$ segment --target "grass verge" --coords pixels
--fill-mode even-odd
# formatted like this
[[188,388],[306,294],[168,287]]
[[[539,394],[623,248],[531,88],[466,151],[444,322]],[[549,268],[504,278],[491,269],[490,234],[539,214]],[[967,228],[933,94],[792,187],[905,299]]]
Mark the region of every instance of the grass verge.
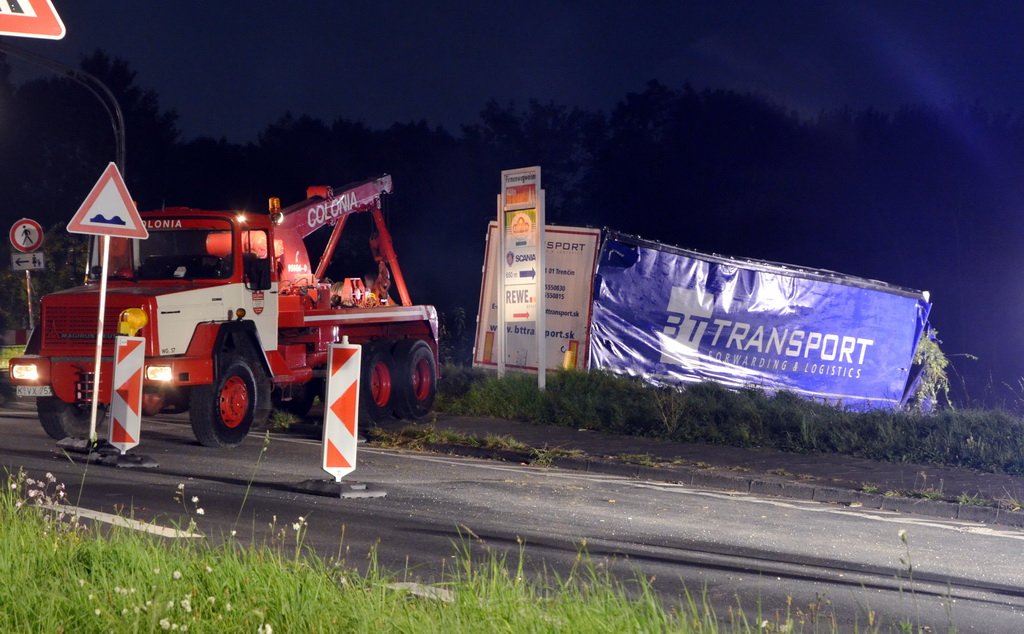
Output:
[[710,382],[679,388],[649,386],[638,379],[601,372],[560,371],[549,376],[545,392],[539,392],[533,375],[511,374],[500,380],[480,370],[449,366],[443,371],[437,410],[458,415],[478,415],[688,442],[696,441],[747,447],[768,447],[797,452],[839,453],[886,461],[942,464],[1024,476],[1024,419],[1001,410],[942,410],[930,413],[879,410],[867,412],[850,411],[840,406],[809,401],[787,391],[770,395],[758,389],[729,390]]
[[[804,612],[787,608],[770,616],[748,616],[736,607],[720,619],[705,597],[687,594],[667,608],[649,580],[640,576],[624,584],[591,563],[584,551],[566,576],[543,575],[542,579],[526,578],[522,547],[515,562],[494,554],[481,557],[465,545],[437,584],[424,586],[381,570],[372,554],[364,573],[340,561],[321,558],[304,544],[307,523],[302,517],[288,527],[270,526],[273,539],[259,546],[244,546],[231,535],[217,545],[205,539],[162,540],[123,528],[86,527],[74,517],[45,508],[64,500],[63,487],[49,474],[39,482],[20,473],[9,477],[0,495],[0,573],[6,583],[0,585],[0,631],[107,632],[341,632],[364,631],[437,632],[489,631],[516,632],[761,632],[836,631],[832,615],[824,612],[811,619]],[[182,485],[175,497],[186,497]]]

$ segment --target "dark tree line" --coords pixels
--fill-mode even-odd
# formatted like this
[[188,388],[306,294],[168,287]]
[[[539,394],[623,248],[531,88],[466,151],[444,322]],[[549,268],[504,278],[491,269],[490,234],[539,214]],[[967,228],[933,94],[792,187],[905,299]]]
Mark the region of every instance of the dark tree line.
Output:
[[[642,91],[626,95],[607,113],[540,102],[484,104],[478,119],[454,131],[414,121],[375,130],[343,116],[329,122],[286,113],[247,144],[212,138],[183,139],[174,112],[161,107],[157,94],[142,87],[126,63],[96,52],[81,67],[104,81],[118,98],[127,118],[127,183],[142,209],[173,206],[262,210],[271,195],[288,204],[301,199],[308,184],[340,185],[385,172],[393,175],[396,191],[390,202],[389,220],[414,299],[475,314],[486,223],[493,217],[500,169],[541,164],[551,223],[609,227],[689,248],[831,269],[930,291],[935,304],[932,320],[945,344],[953,359],[959,373],[972,377],[967,396],[977,398],[987,382],[1019,387],[1024,340],[1017,318],[1024,306],[1024,293],[1016,279],[1024,261],[1021,239],[1024,204],[1024,123],[1018,114],[992,113],[971,105],[936,109],[908,106],[896,112],[835,110],[804,118],[757,95],[650,83]],[[0,64],[0,150],[7,159],[0,176],[4,218],[32,217],[49,226],[68,221],[114,151],[109,121],[96,100],[67,79],[44,78],[13,85],[7,64]],[[0,314],[7,328],[17,326],[22,318],[8,301]],[[76,246],[61,243],[67,261]]]

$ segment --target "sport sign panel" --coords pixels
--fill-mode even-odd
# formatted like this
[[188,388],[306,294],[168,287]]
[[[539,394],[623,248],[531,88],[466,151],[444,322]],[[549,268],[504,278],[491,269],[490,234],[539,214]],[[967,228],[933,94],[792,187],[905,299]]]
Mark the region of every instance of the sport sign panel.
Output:
[[[591,228],[558,226],[546,226],[545,231],[545,322],[544,344],[547,350],[546,364],[549,369],[567,368],[586,369],[590,330],[589,322],[600,230]],[[497,277],[499,273],[499,244],[497,223],[492,221],[488,227],[473,362],[475,366],[493,367],[497,365],[496,335],[498,324]],[[514,368],[535,372],[538,362],[538,351],[533,342],[536,325],[506,322],[506,364]]]
[[23,253],[30,253],[39,249],[43,239],[43,231],[41,225],[33,219],[23,218],[13,224],[10,230],[9,235],[10,241],[14,249]]
[[338,482],[356,468],[357,439],[359,401],[359,385],[361,361],[361,346],[347,343],[333,343],[329,349],[328,365],[330,372],[328,377],[324,412],[322,453],[322,468]]
[[0,35],[6,35],[44,39],[62,39],[65,35],[66,31],[63,23],[52,4],[51,0],[0,0]]
[[67,225],[67,231],[73,233],[126,238],[143,239],[148,238],[148,232],[130,195],[119,171],[114,163],[110,163],[100,177],[79,209]]
[[139,444],[141,425],[142,373],[145,350],[145,338],[118,336],[115,340],[115,357],[113,371],[113,387],[110,406],[110,424],[108,430],[108,442],[123,453]]

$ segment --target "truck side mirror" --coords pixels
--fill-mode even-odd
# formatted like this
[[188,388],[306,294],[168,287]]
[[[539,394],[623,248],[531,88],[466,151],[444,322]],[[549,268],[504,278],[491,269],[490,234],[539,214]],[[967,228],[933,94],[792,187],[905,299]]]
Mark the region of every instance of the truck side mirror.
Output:
[[269,258],[259,258],[251,253],[246,253],[243,257],[245,284],[247,289],[254,291],[266,290],[271,288],[271,264]]

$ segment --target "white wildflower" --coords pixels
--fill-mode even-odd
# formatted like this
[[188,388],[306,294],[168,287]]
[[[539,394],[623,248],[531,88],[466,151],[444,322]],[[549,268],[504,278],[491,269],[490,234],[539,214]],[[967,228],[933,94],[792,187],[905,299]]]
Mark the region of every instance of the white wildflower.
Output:
[[97,608],[97,609],[94,610],[94,614],[98,616],[101,614],[101,610]]
[[257,630],[257,634],[273,634],[273,630],[271,625],[269,623],[265,623],[260,625]]
[[189,599],[186,598],[180,601],[180,605],[183,610],[187,613],[191,613],[192,607]]
[[197,496],[192,496],[191,500],[193,504],[194,503],[198,503],[199,501],[199,497]]
[[172,574],[173,579],[178,580],[182,579],[182,574],[179,570],[175,570]]
[[204,509],[200,507],[201,508],[196,508],[195,512],[196,514],[201,516],[205,514],[205,513]]
[[81,578],[77,580],[80,587],[84,587],[84,586],[86,582],[84,579]]
[[159,623],[160,627],[164,630],[169,630],[171,626],[171,624],[168,619],[164,618],[159,621]]
[[177,486],[177,490],[179,491],[183,491],[185,487],[185,484],[183,483],[179,483]]

